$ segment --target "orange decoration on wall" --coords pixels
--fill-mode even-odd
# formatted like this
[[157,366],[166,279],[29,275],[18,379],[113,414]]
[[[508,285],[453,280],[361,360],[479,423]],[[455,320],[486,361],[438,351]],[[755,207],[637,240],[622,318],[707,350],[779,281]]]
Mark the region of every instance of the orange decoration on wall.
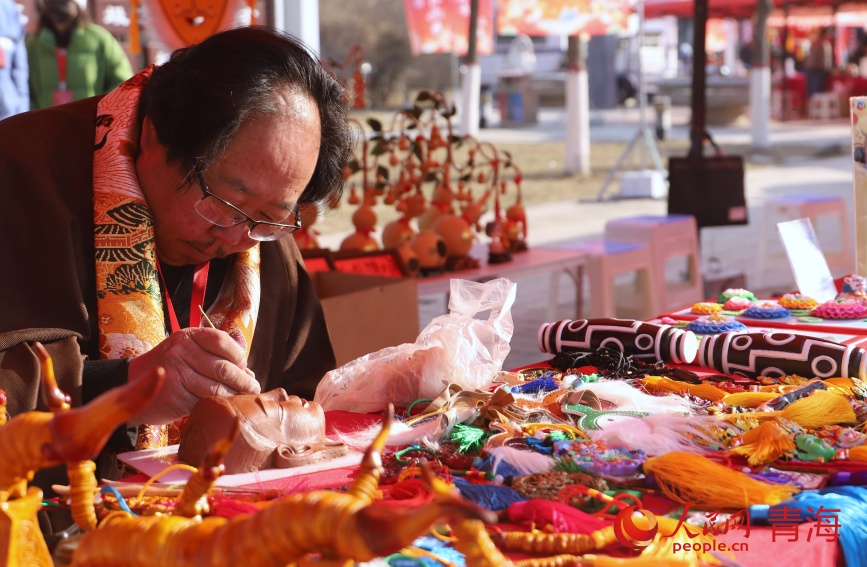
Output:
[[243,0],[145,0],[148,4],[157,33],[170,49],[175,49],[197,43],[219,31],[230,27],[233,17],[238,10],[247,3]]
[[129,40],[131,53],[136,54],[141,54],[140,35],[138,16],[138,12],[140,1],[138,0],[130,0],[130,31]]

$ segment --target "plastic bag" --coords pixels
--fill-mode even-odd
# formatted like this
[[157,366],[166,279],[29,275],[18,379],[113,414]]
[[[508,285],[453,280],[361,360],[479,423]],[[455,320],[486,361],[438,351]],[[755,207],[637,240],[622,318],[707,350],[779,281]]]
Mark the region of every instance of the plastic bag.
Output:
[[[516,284],[503,277],[484,283],[455,279],[451,280],[449,314],[434,318],[420,334],[415,342],[388,348],[366,355],[328,373],[318,385],[314,398],[326,410],[344,410],[363,413],[382,411],[390,401],[397,407],[406,407],[418,399],[436,397],[450,382],[469,390],[489,388],[510,350],[509,344],[514,328],[510,310],[516,295]],[[489,312],[487,319],[476,319]]]

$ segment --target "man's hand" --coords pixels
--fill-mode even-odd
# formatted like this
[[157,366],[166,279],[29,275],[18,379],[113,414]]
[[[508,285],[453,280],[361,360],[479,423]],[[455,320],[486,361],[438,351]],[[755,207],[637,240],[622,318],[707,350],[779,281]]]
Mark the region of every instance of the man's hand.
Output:
[[133,382],[147,375],[156,367],[162,366],[166,373],[165,383],[155,399],[145,410],[127,423],[131,426],[146,423],[155,425],[169,423],[190,413],[193,406],[199,398],[213,396],[227,397],[238,393],[257,394],[261,391],[253,373],[246,366],[246,356],[242,348],[224,331],[210,328],[188,328],[172,334],[152,350],[130,361],[127,381]]

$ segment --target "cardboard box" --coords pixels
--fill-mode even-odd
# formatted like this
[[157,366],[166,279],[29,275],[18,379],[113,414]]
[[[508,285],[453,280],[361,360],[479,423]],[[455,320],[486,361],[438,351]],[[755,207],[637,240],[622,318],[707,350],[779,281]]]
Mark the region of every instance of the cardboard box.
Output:
[[338,366],[386,347],[415,342],[419,332],[418,299],[415,279],[411,278],[395,278],[333,272],[316,272],[311,275],[323,308]]

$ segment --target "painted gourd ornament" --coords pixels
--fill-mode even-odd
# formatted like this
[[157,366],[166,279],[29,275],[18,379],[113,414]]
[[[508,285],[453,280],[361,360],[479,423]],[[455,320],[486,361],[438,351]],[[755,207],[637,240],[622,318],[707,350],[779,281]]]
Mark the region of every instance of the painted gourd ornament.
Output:
[[409,241],[405,241],[395,248],[401,258],[407,271],[409,276],[416,276],[419,272],[421,267],[418,255],[416,253],[412,248]]
[[447,212],[433,203],[417,218],[417,223],[420,230],[431,230],[434,223],[439,217],[444,215]]
[[317,204],[306,204],[300,207],[300,217],[302,228],[292,233],[295,240],[296,244],[300,250],[318,249],[320,246],[315,236],[316,232],[312,228],[319,216],[319,210]]
[[446,244],[440,235],[430,230],[421,230],[413,239],[410,244],[411,247],[418,257],[421,272],[427,272],[441,269],[445,265],[447,258]]
[[352,222],[356,228],[356,232],[350,235],[341,242],[340,250],[351,250],[374,251],[379,249],[379,245],[371,235],[376,225],[376,215],[372,208],[368,203],[364,203],[353,213]]
[[445,243],[448,256],[454,258],[466,256],[471,251],[473,240],[473,235],[470,224],[461,217],[451,214],[446,214],[439,217],[433,224],[432,230],[441,236]]
[[369,234],[355,232],[346,237],[340,244],[340,250],[350,250],[373,251],[380,249],[377,243]]
[[509,241],[512,251],[516,252],[526,250],[527,246],[526,243],[527,231],[526,210],[520,202],[507,208],[505,215],[506,219],[504,223],[504,236]]
[[416,233],[409,224],[409,219],[402,217],[386,224],[383,228],[381,236],[382,242],[384,248],[397,248],[405,242],[409,242],[415,235]]

